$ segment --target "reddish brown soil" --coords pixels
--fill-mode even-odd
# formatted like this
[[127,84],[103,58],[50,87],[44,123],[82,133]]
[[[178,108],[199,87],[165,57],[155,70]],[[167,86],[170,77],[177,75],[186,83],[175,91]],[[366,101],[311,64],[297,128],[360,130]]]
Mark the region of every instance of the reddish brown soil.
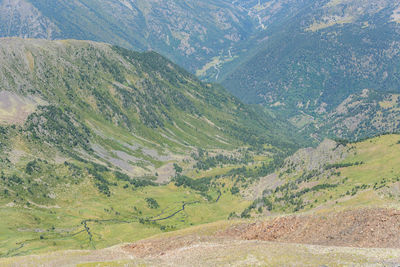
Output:
[[400,211],[396,210],[380,209],[359,209],[324,215],[315,215],[293,216],[282,217],[267,221],[232,227],[223,234],[230,236],[248,240],[257,240],[308,244],[332,246],[364,247],[367,248],[400,248]]
[[212,235],[191,234],[180,236],[174,236],[140,241],[133,244],[125,245],[124,250],[134,254],[139,257],[156,256],[164,255],[170,251],[174,251],[181,248],[186,248],[196,244],[211,242],[234,242],[234,240],[250,240],[271,241],[285,243],[296,243],[329,246],[338,246],[372,248],[400,248],[400,211],[396,210],[382,209],[358,209],[322,215],[294,215],[267,220],[254,223],[237,224],[228,228],[227,230],[222,230]]

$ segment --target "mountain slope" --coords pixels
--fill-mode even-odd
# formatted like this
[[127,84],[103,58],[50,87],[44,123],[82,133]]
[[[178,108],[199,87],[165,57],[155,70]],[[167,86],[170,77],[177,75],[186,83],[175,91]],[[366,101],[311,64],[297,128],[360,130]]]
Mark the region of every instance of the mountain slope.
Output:
[[[146,170],[145,166],[160,165],[163,154],[188,152],[194,147],[211,148],[233,148],[247,144],[254,146],[268,143],[285,151],[293,147],[283,130],[279,128],[281,124],[267,114],[244,105],[218,86],[202,83],[193,76],[159,55],[151,52],[141,54],[103,44],[77,41],[62,41],[52,42],[40,40],[2,39],[0,46],[0,56],[3,63],[0,67],[0,85],[8,90],[2,92],[3,109],[0,116],[9,125],[18,122],[29,140],[44,143],[72,153],[80,152],[81,156],[90,152],[108,162],[123,157],[111,156],[116,151],[130,154],[125,160],[117,165],[127,170],[134,166],[139,172],[154,173],[154,167]],[[10,113],[10,101],[16,110]]]
[[261,108],[245,105],[220,86],[202,82],[167,59],[153,52],[140,53],[101,43],[74,40],[52,41],[33,39],[6,38],[0,40],[0,154],[0,212],[4,218],[0,223],[0,257],[62,249],[99,248],[147,237],[155,234],[226,218],[232,212],[238,212],[249,204],[231,191],[232,183],[223,176],[225,170],[243,166],[261,167],[259,172],[270,172],[275,160],[296,149],[300,140],[290,136],[291,131]]
[[[245,60],[243,64],[224,77],[223,84],[239,97],[249,103],[261,103],[282,114],[294,124],[307,133],[319,131],[324,135],[348,138],[360,138],[398,129],[399,125],[388,125],[375,117],[376,112],[382,113],[384,118],[389,116],[398,120],[397,101],[389,108],[384,108],[378,104],[394,97],[399,93],[397,83],[399,78],[398,63],[399,44],[398,33],[400,28],[396,21],[398,5],[398,1],[372,1],[353,0],[351,1],[327,1],[309,2],[307,7],[268,34],[260,49]],[[342,107],[347,106],[346,111]]]
[[[103,44],[74,41],[66,41],[52,42],[36,40],[2,39],[1,56],[4,63],[1,67],[2,87],[19,95],[31,98],[39,98],[49,106],[69,108],[72,112],[87,116],[91,115],[95,118],[125,129],[139,132],[142,124],[148,128],[166,128],[179,123],[179,120],[196,121],[206,129],[198,129],[204,135],[217,131],[222,138],[241,134],[234,127],[241,127],[237,122],[243,123],[248,122],[264,133],[269,120],[251,122],[247,116],[253,116],[252,110],[217,86],[202,83],[193,76],[157,54],[152,52],[141,54]],[[223,140],[215,141],[224,146]],[[206,142],[212,143],[213,137]],[[216,117],[217,109],[220,116]],[[261,118],[256,116],[256,120]]]

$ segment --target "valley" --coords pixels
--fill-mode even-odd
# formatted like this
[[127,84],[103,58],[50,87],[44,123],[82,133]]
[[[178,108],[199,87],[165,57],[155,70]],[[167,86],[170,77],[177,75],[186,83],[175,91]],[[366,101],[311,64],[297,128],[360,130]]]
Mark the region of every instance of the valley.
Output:
[[260,116],[255,107],[246,106],[219,86],[202,82],[176,65],[156,53],[139,53],[100,43],[70,40],[60,41],[30,40],[7,38],[1,40],[0,55],[4,63],[0,68],[1,86],[15,90],[2,92],[5,102],[27,111],[23,115],[4,106],[9,115],[3,118],[8,121],[1,126],[1,188],[0,211],[4,217],[1,223],[0,253],[2,257],[8,257],[64,249],[97,249],[154,235],[227,218],[233,212],[238,212],[250,203],[240,197],[229,172],[246,165],[254,176],[272,171],[275,162],[298,146],[294,141],[295,136],[286,135],[278,128],[268,127],[272,123],[286,127],[268,115]]
[[[285,257],[290,264],[292,258],[284,252],[289,246],[300,254],[312,248],[314,252],[304,263],[328,262],[322,247],[309,247],[322,245],[330,247],[330,252],[341,255],[334,260],[358,257],[359,262],[390,261],[400,256],[396,250],[382,254],[377,250],[367,257],[367,249],[350,249],[338,247],[384,247],[397,248],[398,241],[389,239],[397,237],[389,228],[398,224],[385,217],[396,219],[396,211],[399,201],[399,135],[386,135],[356,143],[342,144],[327,140],[316,148],[303,149],[288,157],[279,166],[277,173],[274,169],[258,172],[258,168],[270,162],[267,156],[249,154],[250,162],[229,159],[223,163],[223,157],[219,156],[222,165],[210,168],[205,164],[215,158],[210,155],[201,161],[202,150],[192,157],[198,162],[193,166],[182,164],[175,168],[176,176],[164,186],[132,180],[115,180],[116,185],[110,186],[110,196],[106,198],[89,177],[78,183],[55,189],[52,193],[57,197],[53,200],[28,200],[26,204],[11,202],[3,195],[1,212],[6,220],[2,221],[3,232],[8,233],[2,241],[1,252],[7,257],[69,249],[98,249],[93,252],[85,251],[78,252],[68,251],[36,257],[33,265],[42,259],[49,264],[54,255],[63,255],[62,259],[81,264],[83,259],[94,264],[111,261],[113,266],[138,263],[156,265],[166,260],[179,260],[178,251],[185,251],[186,261],[195,262],[197,253],[211,253],[210,249],[220,248],[227,257],[225,263],[246,261],[249,253],[256,254],[254,263],[269,263],[268,254],[257,254],[256,251],[269,248],[274,257]],[[329,237],[324,234],[330,226],[325,224],[328,216],[339,216],[338,236]],[[145,239],[155,235],[159,237],[153,241],[139,241],[127,247],[119,246],[106,249],[106,254],[98,254],[97,250],[119,244]],[[30,256],[5,259],[4,263],[20,262],[30,266]],[[145,242],[156,242],[159,250],[153,252],[154,246]],[[259,227],[269,222],[276,218],[271,226]],[[388,237],[388,243],[383,243],[384,232]],[[285,242],[305,244],[296,247]],[[234,254],[238,249],[243,250],[241,254]],[[201,226],[211,222],[216,222],[208,226]],[[369,217],[359,215],[369,213]],[[19,228],[9,228],[12,224]],[[106,173],[99,170],[100,176]],[[253,223],[248,221],[251,215]],[[276,183],[267,182],[275,179]],[[263,172],[266,176],[261,178]]]
[[200,1],[148,0],[75,0],[0,0],[0,266],[348,266],[397,266],[400,262],[400,161],[399,22],[400,1],[384,0],[210,0]]

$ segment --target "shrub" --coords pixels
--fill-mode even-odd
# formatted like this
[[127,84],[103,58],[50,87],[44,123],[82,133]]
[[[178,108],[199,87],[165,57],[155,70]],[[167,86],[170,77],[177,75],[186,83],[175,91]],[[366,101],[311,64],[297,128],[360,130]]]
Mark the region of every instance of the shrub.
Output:
[[159,204],[158,203],[155,199],[151,198],[147,198],[144,200],[146,200],[148,207],[152,209],[156,209],[159,208]]

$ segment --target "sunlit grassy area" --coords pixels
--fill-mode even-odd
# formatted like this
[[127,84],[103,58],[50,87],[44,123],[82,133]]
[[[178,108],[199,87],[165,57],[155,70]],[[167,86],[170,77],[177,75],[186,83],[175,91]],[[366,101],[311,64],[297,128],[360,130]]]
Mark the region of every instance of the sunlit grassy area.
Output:
[[[243,201],[239,197],[231,195],[227,190],[216,203],[217,193],[211,193],[213,200],[208,201],[195,191],[181,187],[177,187],[172,184],[155,187],[154,186],[133,190],[131,188],[125,189],[121,186],[113,187],[111,198],[107,197],[97,191],[90,182],[86,181],[82,184],[65,188],[58,188],[56,208],[50,207],[39,208],[35,207],[0,207],[0,213],[4,219],[0,223],[1,238],[0,243],[0,251],[3,256],[8,256],[64,249],[85,249],[102,248],[125,242],[131,242],[167,231],[180,229],[190,226],[226,219],[231,212],[243,210],[249,202]],[[158,221],[153,224],[148,222],[140,222],[140,218],[145,219],[161,219],[179,211],[184,203],[189,203],[183,211],[168,219]],[[153,198],[159,203],[159,207],[155,209],[150,208],[146,202],[146,198]],[[82,224],[83,220],[93,220],[86,222],[92,235],[92,240]]]

